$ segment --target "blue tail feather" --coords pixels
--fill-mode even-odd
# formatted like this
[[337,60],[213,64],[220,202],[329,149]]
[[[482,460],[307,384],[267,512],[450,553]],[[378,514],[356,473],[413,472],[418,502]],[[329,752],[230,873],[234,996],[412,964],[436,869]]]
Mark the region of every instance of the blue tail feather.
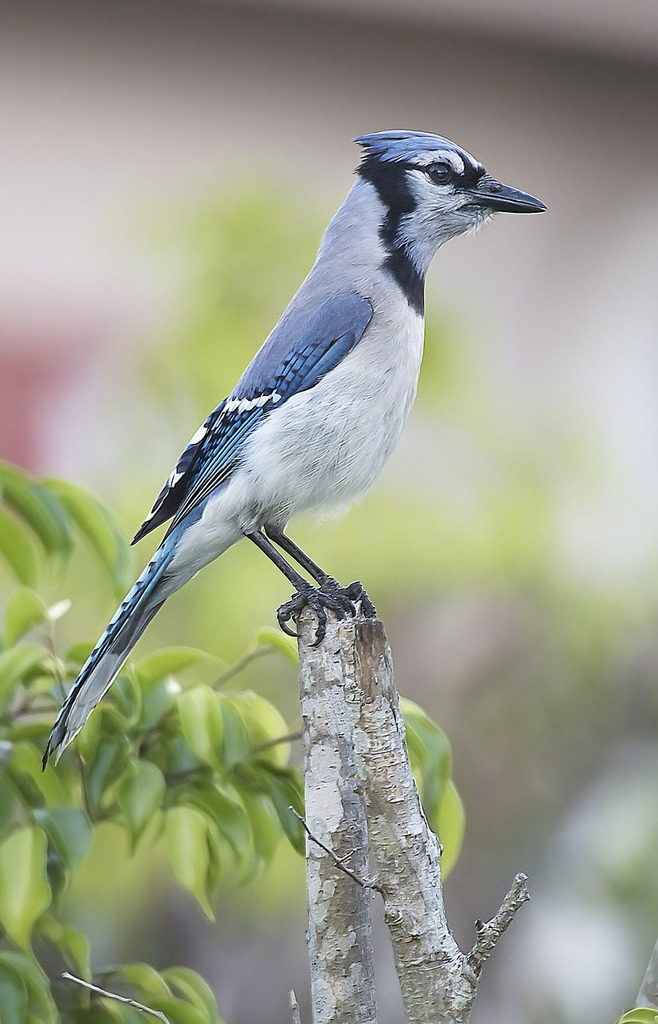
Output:
[[176,587],[167,587],[167,570],[174,553],[174,543],[171,537],[156,552],[117,610],[80,672],[61,708],[49,737],[43,757],[44,768],[52,755],[57,763],[63,751],[78,733],[95,707],[114,680],[132,649],[151,620]]

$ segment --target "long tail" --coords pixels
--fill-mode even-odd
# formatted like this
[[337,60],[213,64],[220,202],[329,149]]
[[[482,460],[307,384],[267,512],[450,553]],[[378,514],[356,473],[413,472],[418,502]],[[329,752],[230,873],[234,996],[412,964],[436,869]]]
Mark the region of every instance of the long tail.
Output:
[[174,581],[167,571],[173,556],[175,546],[171,535],[156,552],[121,604],[87,660],[60,710],[48,740],[42,761],[44,770],[50,757],[54,756],[56,764],[64,750],[77,734],[114,680],[129,654],[148,624],[171,594],[186,580]]

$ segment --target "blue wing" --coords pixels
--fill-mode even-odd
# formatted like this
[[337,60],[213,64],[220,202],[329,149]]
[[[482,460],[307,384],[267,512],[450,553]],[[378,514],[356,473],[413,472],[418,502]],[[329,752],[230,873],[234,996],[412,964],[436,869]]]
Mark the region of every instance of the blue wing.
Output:
[[346,293],[328,299],[310,316],[296,304],[290,307],[241,378],[230,396],[213,411],[191,440],[156,500],[149,515],[133,538],[132,544],[172,517],[176,524],[231,475],[239,459],[245,441],[262,420],[291,397],[313,387],[343,360],[358,343],[370,321],[373,311],[370,301],[354,293]]

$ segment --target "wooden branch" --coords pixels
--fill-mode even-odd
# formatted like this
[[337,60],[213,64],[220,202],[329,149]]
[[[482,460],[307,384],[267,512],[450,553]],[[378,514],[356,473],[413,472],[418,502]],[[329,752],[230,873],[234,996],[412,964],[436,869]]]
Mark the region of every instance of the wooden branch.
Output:
[[370,889],[381,893],[381,889],[376,880],[359,878],[347,865],[347,861],[357,852],[354,850],[349,851],[347,855],[340,858],[328,847],[312,833],[303,817],[296,811],[294,807],[290,806],[289,809],[294,816],[299,820],[306,833],[307,837],[314,843],[318,845],[333,861],[337,867],[341,871],[363,888]]
[[530,899],[530,895],[527,883],[527,876],[522,873],[518,873],[515,878],[512,887],[505,897],[501,906],[492,919],[488,922],[476,921],[477,939],[475,945],[468,955],[468,961],[478,976],[486,959],[490,956],[498,941],[512,922],[517,912],[524,903]]
[[385,919],[390,932],[403,1001],[409,1023],[455,1024],[467,1020],[475,993],[476,974],[466,966],[463,956],[447,925],[442,892],[440,864],[441,850],[438,840],[430,830],[421,807],[409,763],[404,726],[395,689],[391,653],[380,621],[356,621],[353,632],[355,685],[361,690],[362,702],[357,738],[359,757],[357,768],[366,796],[370,844],[384,893]]
[[[305,612],[298,620],[299,637],[302,726],[304,750],[305,797],[305,826],[316,841],[307,840],[308,936],[313,1024],[376,1024],[374,969],[371,914],[371,893],[354,879],[368,878],[368,841],[363,799],[357,787],[354,758],[354,732],[360,709],[360,696],[347,685],[344,660],[351,650],[350,636],[342,637],[333,618],[329,620],[326,637],[318,647],[313,647],[316,623],[313,613]],[[337,865],[349,856],[352,877]]]
[[636,1007],[640,1007],[658,1010],[658,941],[657,941],[651,957],[641,986],[636,1001]]
[[289,994],[289,998],[291,1014],[291,1024],[301,1024],[301,1020],[299,1004],[296,997],[295,991],[291,990]]
[[[350,764],[365,799],[369,848],[377,868],[378,884],[383,895],[385,919],[390,933],[408,1024],[466,1024],[472,1008],[482,965],[528,895],[525,876],[519,875],[497,914],[485,925],[480,924],[475,948],[467,955],[461,951],[449,929],[444,908],[440,865],[441,845],[426,821],[410,768],[404,728],[394,681],[391,653],[380,621],[360,618],[337,623],[330,618],[324,643],[309,657],[306,647],[313,634],[305,625],[300,650],[304,660],[303,674],[313,667],[316,688],[321,687],[323,675],[334,687],[342,674],[343,701],[349,720],[346,732],[330,723],[340,753],[324,748],[327,762]],[[351,736],[354,744],[352,761],[343,748]],[[323,810],[335,822],[335,810],[330,801]],[[311,819],[307,816],[314,833],[320,830],[317,817]],[[332,715],[341,713],[340,702],[332,704]],[[316,805],[315,815],[323,813],[322,804]],[[347,843],[341,850],[354,848],[356,843]],[[367,875],[360,867],[356,871],[361,878]]]

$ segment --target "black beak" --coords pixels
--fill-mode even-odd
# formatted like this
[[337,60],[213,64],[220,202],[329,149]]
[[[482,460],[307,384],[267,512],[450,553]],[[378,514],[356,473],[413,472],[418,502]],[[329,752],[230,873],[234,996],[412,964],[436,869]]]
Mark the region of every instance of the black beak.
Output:
[[474,200],[473,205],[496,212],[523,213],[536,213],[545,211],[547,208],[544,203],[530,195],[498,181],[486,173],[480,179],[475,187],[466,191]]

